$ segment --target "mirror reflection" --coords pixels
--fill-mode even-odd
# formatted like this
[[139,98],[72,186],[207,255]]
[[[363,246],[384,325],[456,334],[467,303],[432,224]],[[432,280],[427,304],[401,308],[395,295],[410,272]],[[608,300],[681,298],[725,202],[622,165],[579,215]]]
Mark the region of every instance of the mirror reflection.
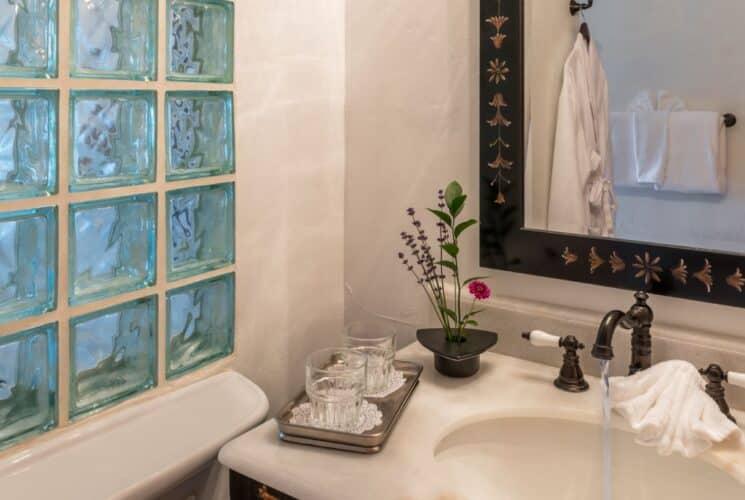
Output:
[[745,14],[745,1],[731,0],[704,3],[692,0],[596,0],[592,8],[575,16],[552,15],[539,0],[526,1],[525,46],[526,92],[526,224],[528,228],[741,253],[745,247],[745,132],[736,117],[745,115],[745,33],[740,26]]

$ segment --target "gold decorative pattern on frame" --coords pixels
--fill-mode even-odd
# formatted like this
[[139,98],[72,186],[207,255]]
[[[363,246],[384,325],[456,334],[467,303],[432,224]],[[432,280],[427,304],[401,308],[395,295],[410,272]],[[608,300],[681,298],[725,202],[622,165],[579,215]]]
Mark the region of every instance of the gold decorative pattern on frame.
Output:
[[502,82],[507,80],[510,70],[505,60],[501,60],[498,57],[490,61],[487,69],[487,73],[489,76],[489,82],[498,85]]
[[561,256],[564,261],[566,267],[578,261],[578,256],[570,251],[569,247],[565,247],[563,251]]
[[636,261],[632,265],[633,268],[638,270],[635,275],[636,278],[643,278],[646,285],[650,285],[653,281],[657,283],[661,281],[660,275],[663,273],[663,269],[660,265],[661,258],[657,257],[653,258],[649,252],[645,252],[644,259],[638,255],[634,256]]
[[708,259],[705,259],[705,263],[703,268],[699,271],[693,274],[693,277],[699,281],[706,286],[707,293],[711,293],[711,290],[714,284],[712,274],[712,267]]
[[742,294],[743,288],[745,285],[745,279],[742,274],[739,266],[734,273],[726,278],[726,283],[731,287],[735,289]]
[[626,263],[618,255],[616,251],[613,251],[610,257],[610,261],[611,269],[613,274],[624,271],[626,268]]
[[678,266],[670,270],[673,278],[684,285],[686,285],[688,280],[688,269],[685,263],[684,259],[680,259]]
[[504,25],[509,21],[509,17],[499,15],[497,16],[493,16],[485,20],[485,22],[492,25],[497,29],[497,33],[490,38],[495,48],[498,49],[502,48],[503,43],[507,37],[507,35],[503,34],[501,30]]
[[[502,92],[496,92],[489,103],[490,106],[496,109],[494,117],[486,121],[489,126],[496,129],[497,138],[489,144],[489,148],[496,148],[496,156],[494,160],[488,163],[488,167],[496,171],[494,177],[490,183],[492,187],[497,186],[497,195],[494,202],[499,205],[504,205],[506,201],[504,188],[512,183],[506,172],[512,169],[514,162],[506,156],[506,151],[511,147],[503,138],[503,129],[512,126],[512,121],[505,116],[504,109],[510,107]],[[508,37],[502,30],[509,21],[509,17],[502,15],[502,1],[498,0],[497,7],[497,15],[486,18],[485,22],[496,28],[496,33],[490,38],[495,50],[500,51]],[[506,60],[497,57],[489,60],[486,70],[489,83],[498,86],[503,82],[507,81],[510,71]]]
[[590,251],[589,255],[590,271],[591,274],[594,274],[596,270],[603,266],[606,261],[598,255],[596,247],[593,246]]

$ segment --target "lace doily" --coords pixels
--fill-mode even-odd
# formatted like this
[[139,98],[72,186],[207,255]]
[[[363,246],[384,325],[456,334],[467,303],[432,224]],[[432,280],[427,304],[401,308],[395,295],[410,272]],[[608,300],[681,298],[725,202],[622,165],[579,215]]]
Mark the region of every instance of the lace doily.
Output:
[[[360,421],[351,431],[346,431],[355,434],[360,434],[369,431],[382,424],[382,420],[383,416],[377,405],[363,400],[360,412]],[[311,414],[311,406],[308,401],[297,406],[292,409],[292,416],[289,422],[294,425],[308,426],[312,427],[323,428],[313,421]]]
[[394,393],[400,389],[404,386],[406,382],[406,378],[403,372],[396,370],[394,370],[390,378],[388,386],[384,389],[378,392],[374,393],[366,393],[364,397],[375,398],[383,398],[388,396]]

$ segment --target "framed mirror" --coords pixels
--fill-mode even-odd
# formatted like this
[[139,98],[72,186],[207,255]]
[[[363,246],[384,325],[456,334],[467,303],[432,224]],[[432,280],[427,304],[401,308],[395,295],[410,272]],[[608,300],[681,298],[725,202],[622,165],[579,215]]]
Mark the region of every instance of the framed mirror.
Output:
[[[480,95],[479,100],[480,262],[483,267],[672,296],[741,307],[745,305],[745,132],[737,123],[738,110],[745,116],[745,59],[740,55],[745,35],[735,24],[745,12],[745,4],[737,0],[717,2],[628,0],[623,2],[552,0],[550,8],[541,0],[480,0]],[[580,8],[588,3],[593,7],[571,14],[569,5]]]

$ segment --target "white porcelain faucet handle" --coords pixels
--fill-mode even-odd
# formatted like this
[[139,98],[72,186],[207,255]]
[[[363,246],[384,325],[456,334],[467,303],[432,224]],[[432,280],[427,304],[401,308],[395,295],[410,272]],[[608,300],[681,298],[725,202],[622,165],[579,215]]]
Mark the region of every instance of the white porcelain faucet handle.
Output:
[[740,373],[731,371],[727,373],[727,381],[732,385],[740,387],[745,388],[745,373]]
[[547,332],[539,330],[532,330],[528,335],[527,339],[533,346],[542,347],[560,347],[561,337],[547,333]]

